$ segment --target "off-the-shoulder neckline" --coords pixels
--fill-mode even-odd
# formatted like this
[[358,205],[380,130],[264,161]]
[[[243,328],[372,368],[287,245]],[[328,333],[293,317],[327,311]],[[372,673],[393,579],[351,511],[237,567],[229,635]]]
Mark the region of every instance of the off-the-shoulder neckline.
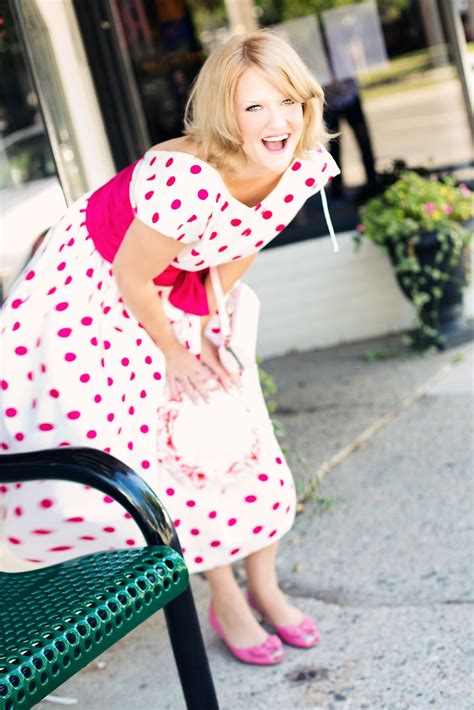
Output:
[[[155,155],[160,154],[173,156],[177,155],[182,156],[186,156],[190,161],[195,162],[203,166],[208,170],[215,174],[222,188],[226,193],[226,195],[236,203],[249,211],[254,211],[259,208],[273,197],[281,188],[287,176],[292,170],[295,163],[300,162],[305,162],[305,159],[297,158],[293,158],[289,165],[282,174],[279,180],[273,189],[261,200],[255,206],[250,206],[242,202],[231,193],[218,170],[205,161],[192,154],[185,151],[173,150],[150,150],[146,151],[145,156],[150,155]],[[316,149],[314,152],[318,152]]]

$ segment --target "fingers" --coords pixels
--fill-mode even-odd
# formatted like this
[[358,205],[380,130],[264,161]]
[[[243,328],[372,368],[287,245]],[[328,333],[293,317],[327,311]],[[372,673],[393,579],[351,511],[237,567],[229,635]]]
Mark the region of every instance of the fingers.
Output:
[[222,365],[220,361],[217,357],[210,357],[212,356],[206,358],[204,363],[218,379],[225,391],[228,392],[240,384],[240,373],[229,373]]

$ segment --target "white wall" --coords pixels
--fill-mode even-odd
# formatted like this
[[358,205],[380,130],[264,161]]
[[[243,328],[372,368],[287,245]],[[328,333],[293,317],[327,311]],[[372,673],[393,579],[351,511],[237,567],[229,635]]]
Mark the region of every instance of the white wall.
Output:
[[[329,237],[309,240],[264,251],[254,263],[245,278],[246,282],[256,290],[262,303],[258,351],[264,357],[284,354],[293,349],[303,350],[326,347],[399,331],[411,327],[414,317],[414,308],[402,294],[398,286],[388,259],[372,242],[364,241],[360,250],[356,255],[351,231],[337,235],[340,251],[335,254]],[[471,285],[465,300],[465,315],[474,315],[474,291]]]

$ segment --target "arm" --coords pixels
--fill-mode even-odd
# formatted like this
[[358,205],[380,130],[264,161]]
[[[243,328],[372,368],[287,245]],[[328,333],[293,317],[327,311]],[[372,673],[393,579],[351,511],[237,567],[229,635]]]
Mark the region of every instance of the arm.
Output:
[[164,270],[183,248],[181,243],[158,232],[144,224],[139,219],[134,219],[126,233],[113,262],[113,269],[117,284],[124,302],[165,356],[167,377],[171,398],[180,399],[180,392],[184,390],[194,402],[198,401],[198,393],[206,402],[209,397],[206,382],[209,378],[209,373],[204,364],[211,369],[218,378],[225,389],[229,389],[233,382],[216,358],[206,359],[201,363],[181,345],[175,336],[170,322],[164,313],[162,303],[157,296],[153,278]]

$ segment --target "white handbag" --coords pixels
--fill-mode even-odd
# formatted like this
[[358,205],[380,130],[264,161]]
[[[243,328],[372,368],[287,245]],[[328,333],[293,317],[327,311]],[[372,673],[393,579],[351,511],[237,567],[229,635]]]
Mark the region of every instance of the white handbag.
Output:
[[221,281],[216,267],[210,267],[211,281],[215,296],[220,324],[220,342],[218,346],[218,354],[224,368],[230,373],[236,373],[255,363],[258,325],[260,302],[254,291],[247,285],[239,281],[235,284],[226,298],[223,292]]

